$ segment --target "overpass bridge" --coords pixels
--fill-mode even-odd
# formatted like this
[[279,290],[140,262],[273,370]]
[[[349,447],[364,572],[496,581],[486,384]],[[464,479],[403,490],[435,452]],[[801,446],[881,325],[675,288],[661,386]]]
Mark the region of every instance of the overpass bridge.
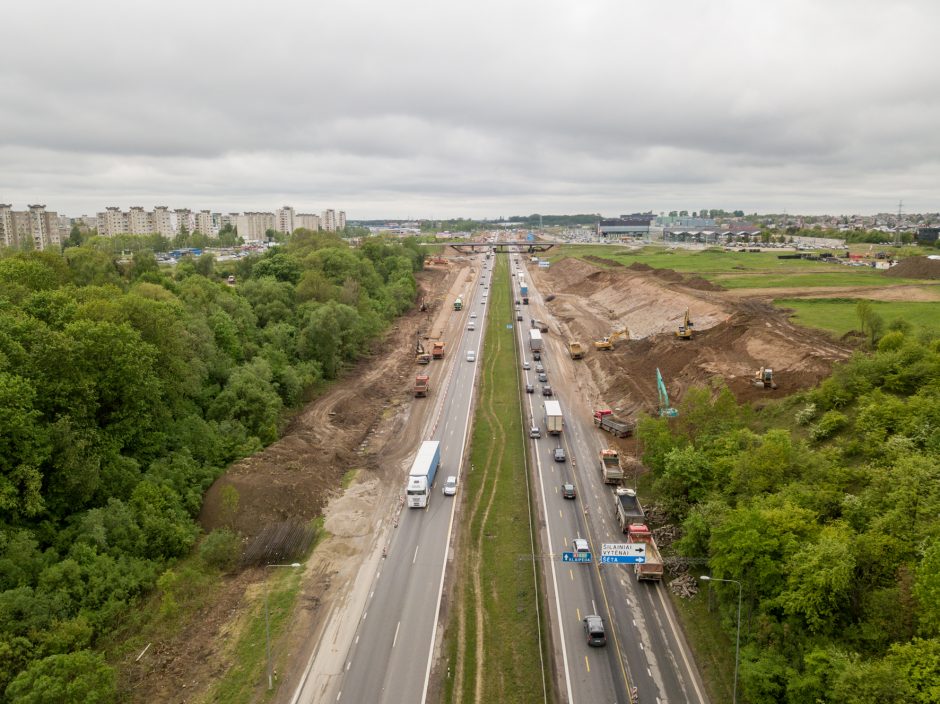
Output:
[[499,253],[523,253],[546,252],[556,244],[546,242],[512,241],[498,241],[494,242],[482,241],[471,242],[467,241],[451,241],[449,242],[435,242],[430,244],[449,246],[462,253],[476,253],[489,251]]

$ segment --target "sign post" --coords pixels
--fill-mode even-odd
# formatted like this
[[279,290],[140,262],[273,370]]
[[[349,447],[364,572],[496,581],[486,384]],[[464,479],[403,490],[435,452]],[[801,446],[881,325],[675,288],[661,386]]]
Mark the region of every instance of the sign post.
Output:
[[602,543],[601,563],[612,564],[641,564],[645,563],[646,553],[646,545],[642,543]]

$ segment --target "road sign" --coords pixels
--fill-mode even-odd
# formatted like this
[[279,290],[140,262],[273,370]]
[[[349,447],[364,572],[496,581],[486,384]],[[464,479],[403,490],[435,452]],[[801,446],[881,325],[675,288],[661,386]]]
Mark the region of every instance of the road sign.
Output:
[[601,559],[601,563],[608,564],[641,564],[645,563],[645,557],[637,555],[632,556],[612,555],[602,555]]
[[562,552],[562,562],[589,563],[592,561],[592,553],[580,553],[576,555],[572,552]]
[[603,543],[601,553],[602,557],[615,557],[620,558],[624,557],[637,558],[643,558],[638,560],[610,560],[610,562],[645,562],[646,546],[644,543]]
[[527,234],[527,241],[534,241],[535,238],[533,232],[532,234],[531,232]]

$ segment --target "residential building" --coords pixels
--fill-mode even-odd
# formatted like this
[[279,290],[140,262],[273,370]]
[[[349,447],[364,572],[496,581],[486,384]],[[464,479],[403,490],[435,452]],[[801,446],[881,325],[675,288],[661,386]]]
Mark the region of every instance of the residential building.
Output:
[[176,235],[173,225],[173,218],[167,206],[155,206],[152,217],[152,231],[167,238],[172,238]]
[[303,228],[308,230],[317,231],[321,229],[321,219],[319,215],[313,214],[299,213],[294,216],[294,221],[295,229]]
[[117,207],[112,206],[106,208],[106,210],[97,214],[97,219],[98,235],[106,237],[111,237],[128,232],[127,221],[125,214]]
[[323,230],[334,232],[337,228],[336,215],[334,209],[328,209],[323,211],[321,218],[321,224]]
[[212,218],[212,213],[208,210],[202,210],[195,215],[195,225],[194,230],[206,236],[215,237],[218,235],[218,231],[213,227]]
[[295,228],[295,224],[294,222],[295,216],[293,207],[289,206],[284,206],[277,210],[275,215],[276,219],[276,224],[275,229],[279,232],[288,234],[292,233]]
[[237,224],[239,215],[237,212],[233,212],[220,216],[221,223],[220,224],[220,229],[225,229],[223,228],[229,227],[233,229],[237,228]]
[[152,215],[139,206],[134,206],[129,209],[126,215],[127,233],[134,235],[143,235],[152,234],[155,230]]
[[246,212],[239,215],[237,221],[237,230],[240,237],[247,242],[252,241],[264,241],[267,237],[267,230],[276,230],[276,219],[274,213],[270,212]]
[[180,233],[184,232],[191,233],[196,229],[196,224],[194,216],[191,210],[186,208],[181,208],[174,211],[176,218],[175,228],[174,229],[176,233]]
[[339,230],[345,230],[346,226],[346,215],[345,211],[339,211],[337,217],[337,226]]

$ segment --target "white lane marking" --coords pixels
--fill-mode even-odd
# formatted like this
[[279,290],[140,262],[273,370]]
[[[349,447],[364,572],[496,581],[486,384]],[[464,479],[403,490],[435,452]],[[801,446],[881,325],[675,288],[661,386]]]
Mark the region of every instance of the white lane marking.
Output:
[[416,564],[416,560],[418,552],[420,545],[416,546],[412,564]]
[[401,623],[400,620],[396,626],[395,635],[394,635],[392,647],[394,648],[397,642],[397,640]]
[[346,665],[345,671],[346,669],[347,673],[351,667],[351,661],[348,661]]
[[677,626],[672,616],[671,609],[663,596],[663,590],[657,587],[655,590],[662,605],[662,609],[666,616],[673,634],[673,637],[687,670],[688,676],[694,688],[700,702],[705,702],[704,697],[699,687],[697,677],[690,664],[686,654],[686,649],[683,645],[684,641],[680,637]]

